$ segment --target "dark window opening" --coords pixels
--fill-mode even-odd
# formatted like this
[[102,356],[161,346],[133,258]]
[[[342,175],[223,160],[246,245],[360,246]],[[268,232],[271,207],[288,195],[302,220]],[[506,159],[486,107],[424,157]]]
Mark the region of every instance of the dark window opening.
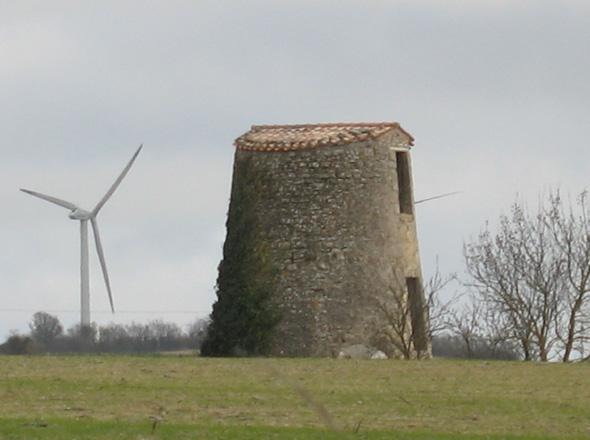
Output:
[[425,352],[427,348],[426,321],[425,323],[426,312],[422,292],[420,281],[417,277],[407,277],[406,281],[408,296],[408,303],[412,327],[413,340],[415,349],[419,352]]
[[400,211],[401,213],[412,214],[413,212],[411,189],[411,181],[409,165],[409,155],[405,152],[396,152],[396,161],[398,184],[398,192]]

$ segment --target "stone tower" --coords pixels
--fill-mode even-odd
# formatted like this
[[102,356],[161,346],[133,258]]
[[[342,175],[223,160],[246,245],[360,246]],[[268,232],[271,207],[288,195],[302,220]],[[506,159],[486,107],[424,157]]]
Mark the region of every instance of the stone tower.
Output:
[[[382,332],[389,326],[382,307],[395,307],[391,292],[402,292],[412,311],[410,319],[415,337],[415,348],[425,355],[429,352],[416,230],[410,156],[413,138],[396,123],[333,123],[301,125],[259,125],[237,138],[226,244],[224,249],[228,250],[228,240],[240,240],[240,235],[229,230],[243,218],[250,218],[250,226],[264,249],[273,271],[271,300],[280,314],[280,320],[273,331],[270,354],[282,356],[335,356],[343,347],[358,344],[374,346],[392,354],[392,349],[385,344]],[[237,209],[238,197],[247,198],[248,202]]]

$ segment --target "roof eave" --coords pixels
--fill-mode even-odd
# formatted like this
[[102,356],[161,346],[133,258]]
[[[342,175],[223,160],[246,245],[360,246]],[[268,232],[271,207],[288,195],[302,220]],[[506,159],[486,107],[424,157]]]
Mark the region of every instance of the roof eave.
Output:
[[[389,128],[375,136],[363,139],[357,139],[356,141],[364,141],[371,139],[377,139],[395,129],[402,133],[408,140],[408,149],[414,145],[414,139],[410,133],[403,129],[399,123],[395,122],[347,122],[343,123],[298,124],[282,124],[260,125],[252,125],[250,131],[243,134],[234,140],[234,145],[237,149],[247,151],[288,151],[292,149],[290,145],[269,145],[256,147],[253,142],[243,139],[250,133],[262,130],[285,129],[316,128],[345,127],[356,126]],[[339,142],[335,143],[331,142],[310,145],[304,147],[298,146],[297,150],[309,149],[313,149],[319,146],[326,146],[345,145],[355,142],[355,140],[351,140],[351,142]]]

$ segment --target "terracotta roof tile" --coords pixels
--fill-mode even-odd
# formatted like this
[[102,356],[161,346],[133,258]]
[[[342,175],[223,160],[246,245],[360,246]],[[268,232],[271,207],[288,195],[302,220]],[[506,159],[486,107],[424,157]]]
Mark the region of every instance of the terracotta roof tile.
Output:
[[342,145],[374,139],[394,129],[400,130],[410,138],[410,146],[414,140],[411,135],[402,129],[398,123],[392,122],[381,122],[379,123],[336,123],[292,125],[253,125],[250,130],[235,140],[235,145],[239,150],[254,151],[288,151],[308,149],[333,145]]

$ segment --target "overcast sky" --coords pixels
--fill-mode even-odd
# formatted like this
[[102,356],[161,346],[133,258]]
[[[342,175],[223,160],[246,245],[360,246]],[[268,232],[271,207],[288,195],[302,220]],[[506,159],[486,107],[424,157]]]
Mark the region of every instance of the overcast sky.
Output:
[[79,227],[66,210],[18,192],[22,186],[74,201],[91,210],[141,143],[145,146],[131,172],[98,217],[118,314],[107,314],[108,302],[97,259],[91,247],[91,316],[97,323],[143,321],[160,317],[183,325],[209,313],[225,230],[233,156],[233,140],[253,124],[358,121],[397,121],[416,138],[413,156],[415,191],[417,199],[460,189],[463,194],[418,206],[417,218],[424,275],[431,273],[438,255],[442,272],[463,272],[462,243],[507,209],[517,194],[534,204],[539,192],[557,186],[574,194],[589,186],[590,76],[590,3],[584,1],[415,1],[304,1],[17,1],[0,0],[0,199],[2,210],[0,234],[0,339],[14,329],[25,332],[32,313],[42,309],[56,314],[67,327],[79,321]]

